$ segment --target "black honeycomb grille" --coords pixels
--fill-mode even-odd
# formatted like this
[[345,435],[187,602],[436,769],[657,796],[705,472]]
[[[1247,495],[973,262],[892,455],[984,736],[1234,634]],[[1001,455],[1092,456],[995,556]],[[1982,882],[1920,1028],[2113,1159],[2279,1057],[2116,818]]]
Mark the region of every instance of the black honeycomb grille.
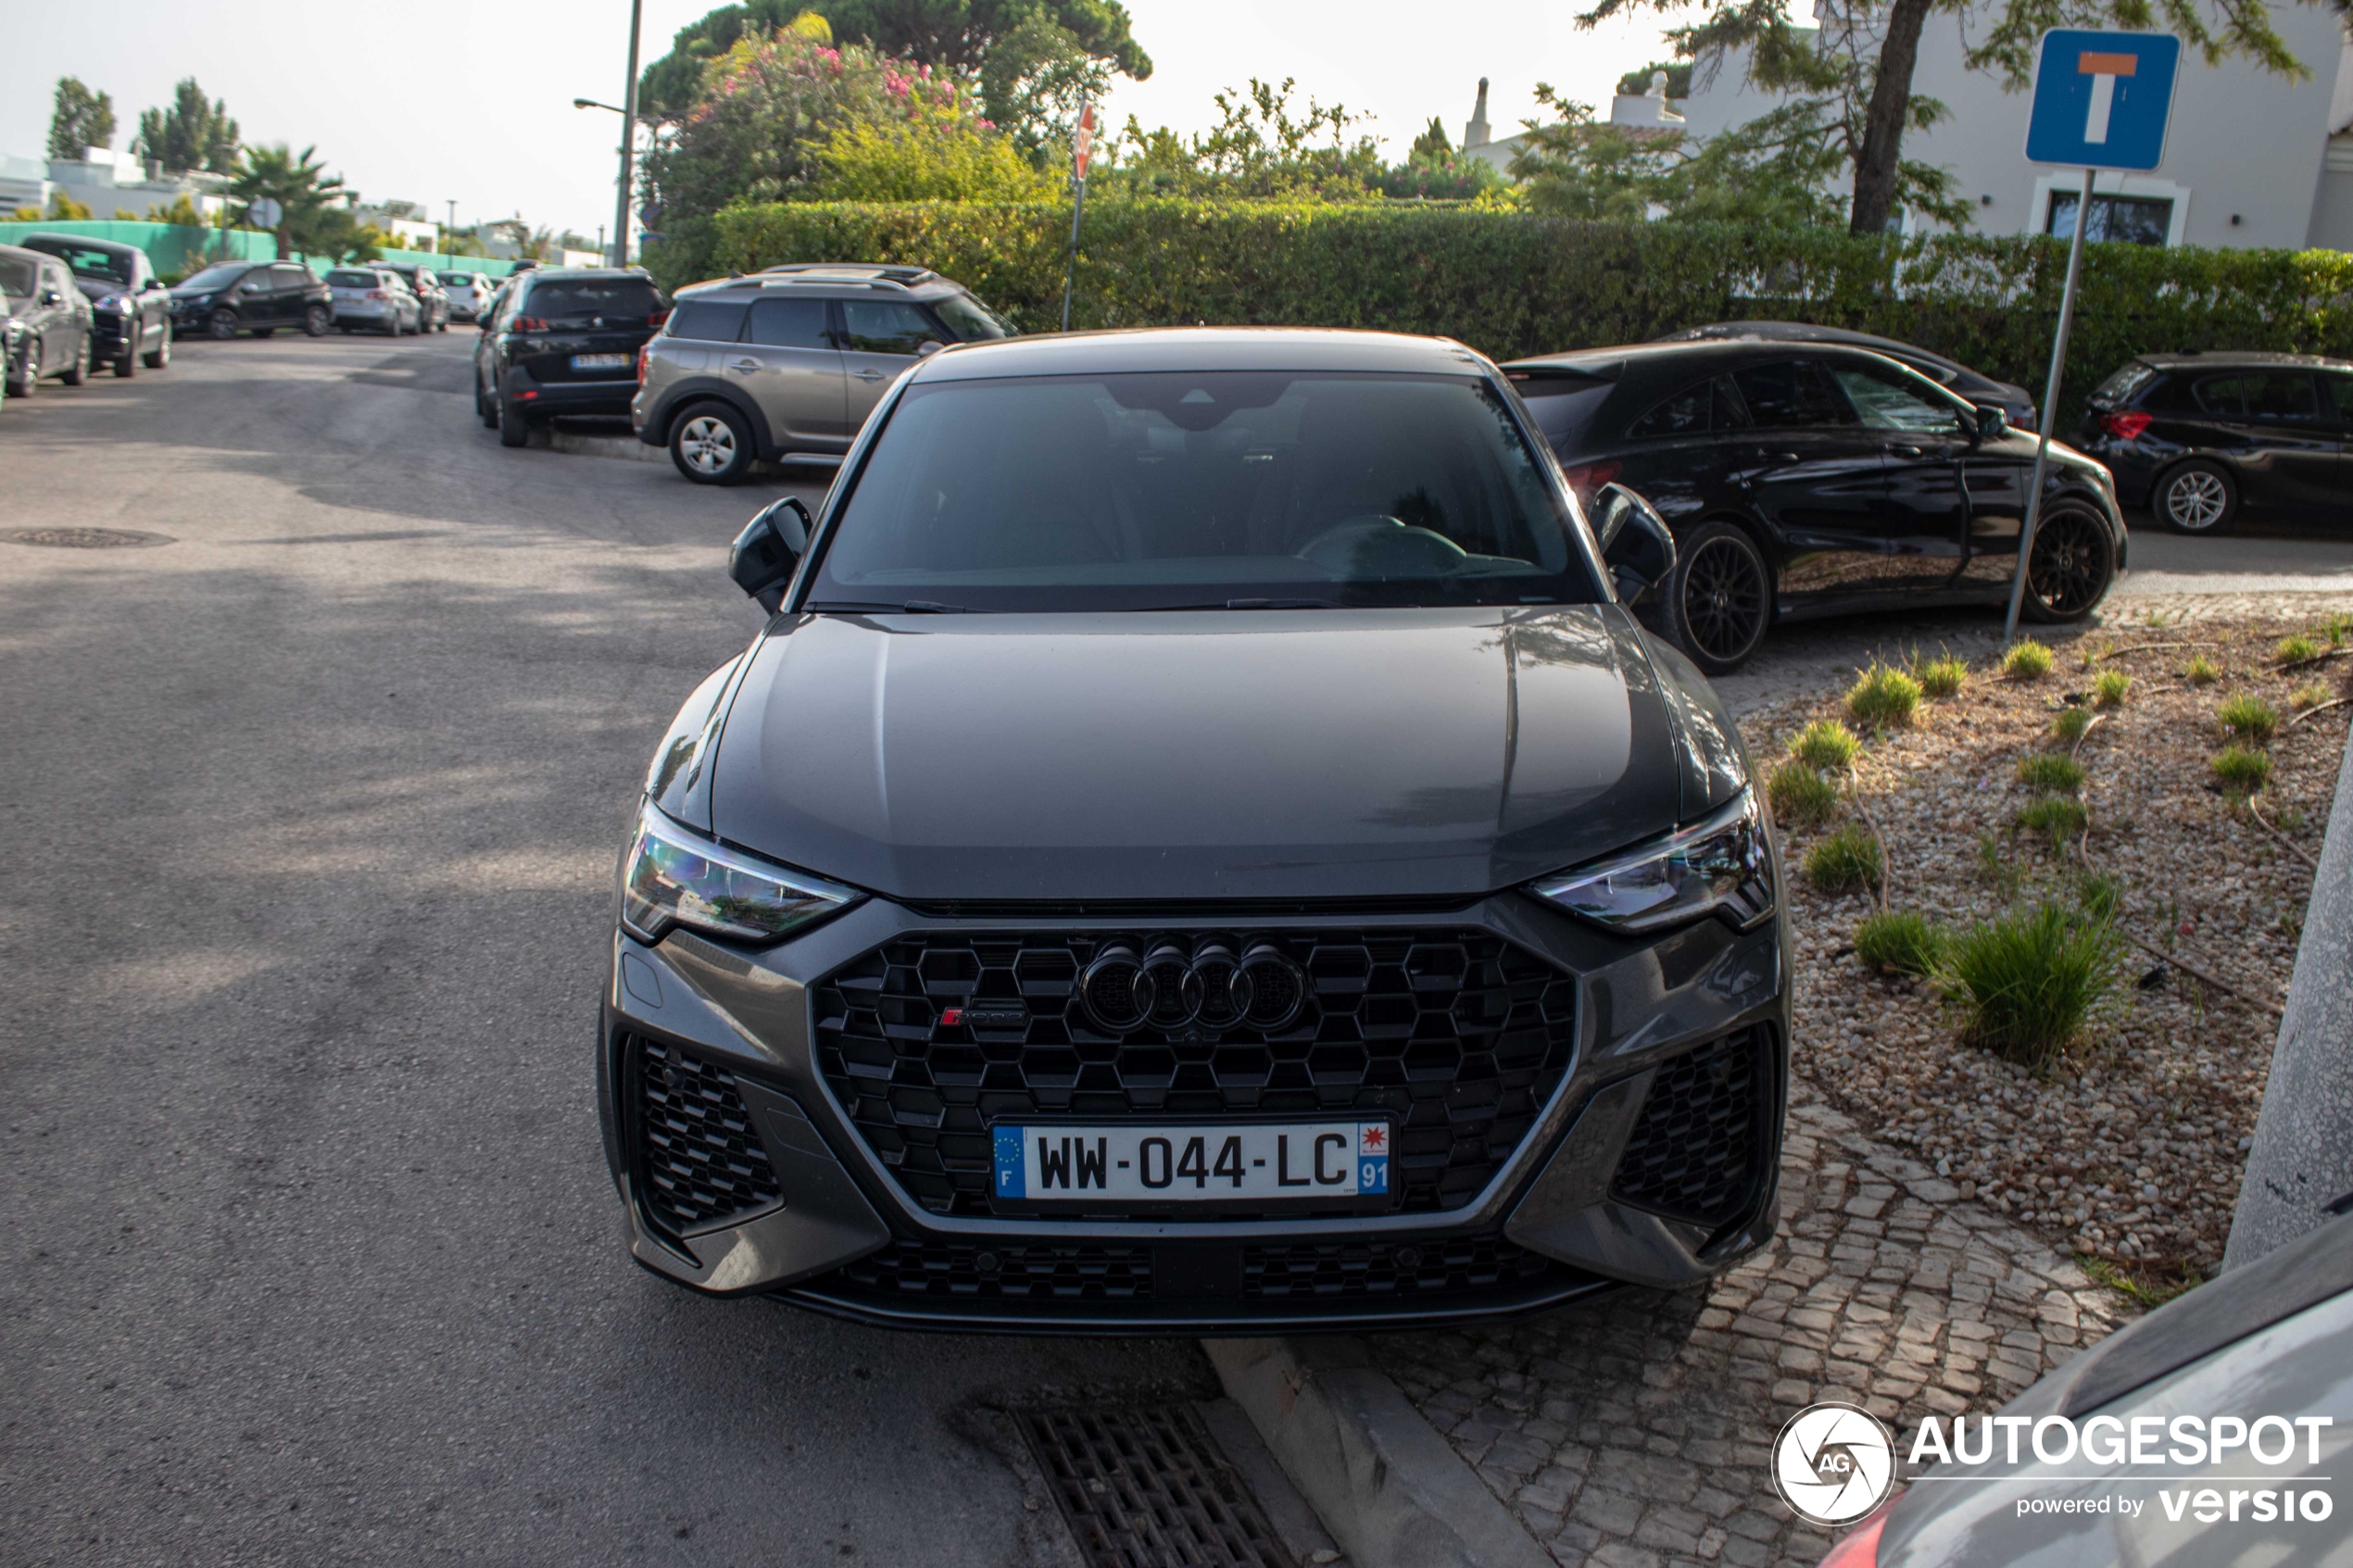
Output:
[[648,1040],[638,1043],[639,1188],[644,1201],[657,1222],[677,1235],[774,1205],[782,1199],[781,1186],[750,1123],[748,1109],[730,1077],[716,1066],[672,1045]]
[[[1109,1121],[1177,1116],[1391,1112],[1400,1126],[1394,1165],[1407,1212],[1454,1209],[1473,1199],[1525,1136],[1572,1060],[1574,981],[1546,961],[1480,929],[1192,932],[1176,941],[1276,945],[1306,973],[1310,995],[1292,1024],[1276,1033],[1196,1025],[1114,1035],[1093,1029],[1073,999],[1077,976],[1101,946],[1147,935],[924,934],[900,938],[846,966],[817,986],[818,1064],[861,1135],[910,1195],[936,1214],[988,1214],[991,1122],[1042,1113]],[[952,1006],[1012,1026],[941,1022]]]
[[1019,1300],[1130,1300],[1150,1298],[1152,1283],[1151,1253],[1149,1247],[1086,1244],[997,1246],[912,1243],[901,1241],[844,1267],[840,1277],[866,1289],[890,1295]]
[[1327,1243],[1251,1246],[1244,1248],[1243,1292],[1248,1298],[1388,1297],[1423,1298],[1503,1289],[1536,1282],[1563,1270],[1551,1261],[1495,1236],[1478,1236],[1422,1244]]
[[1738,1217],[1753,1198],[1767,1138],[1762,1124],[1769,1094],[1767,1035],[1759,1028],[1740,1032],[1671,1060],[1658,1069],[1640,1119],[1618,1165],[1612,1196],[1630,1205],[1696,1223],[1719,1225]]

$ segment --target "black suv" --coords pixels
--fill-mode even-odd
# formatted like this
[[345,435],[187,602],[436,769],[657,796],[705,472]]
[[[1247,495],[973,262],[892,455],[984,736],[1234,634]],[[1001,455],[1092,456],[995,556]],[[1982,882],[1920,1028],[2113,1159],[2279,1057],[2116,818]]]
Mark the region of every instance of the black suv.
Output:
[[525,445],[529,428],[560,415],[626,415],[636,392],[637,351],[658,332],[668,313],[667,303],[644,270],[634,269],[534,269],[509,282],[485,322],[475,352],[475,408],[485,425],[497,429],[504,446]]
[[288,262],[258,263],[237,261],[208,266],[170,289],[173,329],[182,335],[198,331],[224,342],[243,331],[266,338],[281,328],[298,328],[313,338],[326,333],[333,321],[332,290],[306,266]]
[[763,1291],[872,1323],[1030,1332],[1264,1332],[1456,1321],[1541,1309],[1622,1281],[1671,1288],[1727,1271],[1771,1236],[1785,1098],[1790,959],[1770,823],[1729,713],[1689,661],[1642,631],[1618,598],[1668,566],[1667,531],[1629,492],[1605,487],[1587,526],[1501,374],[1460,344],[1368,332],[1176,328],[953,345],[910,367],[866,420],[817,517],[786,497],[738,536],[730,573],[772,613],[758,639],[696,689],[659,745],[620,872],[597,1060],[606,1148],[639,1262],[687,1286],[724,1295]]
[[161,370],[170,362],[172,334],[170,298],[145,252],[135,246],[69,234],[35,232],[22,240],[23,247],[54,256],[67,262],[82,293],[91,300],[94,330],[93,361],[110,365],[117,377],[132,377],[142,363],[148,369]]
[[[2009,428],[2000,406],[1977,407],[1881,354],[1829,343],[1743,341],[1676,343],[1595,349],[1516,361],[1504,366],[1580,495],[1615,481],[1644,495],[1667,519],[1677,537],[1678,565],[1644,611],[1711,675],[1739,668],[1778,621],[1906,605],[2005,603],[2012,581],[2036,441]],[[2054,442],[2023,611],[2030,619],[2068,622],[2090,614],[2125,565],[2126,534],[2107,469]]]
[[2227,532],[2242,513],[2295,511],[2340,525],[2353,521],[2353,361],[2253,352],[2141,355],[2114,373],[2089,397],[2081,445],[2113,470],[2120,497],[2127,505],[2145,506],[2165,523],[2184,533],[2215,534]]

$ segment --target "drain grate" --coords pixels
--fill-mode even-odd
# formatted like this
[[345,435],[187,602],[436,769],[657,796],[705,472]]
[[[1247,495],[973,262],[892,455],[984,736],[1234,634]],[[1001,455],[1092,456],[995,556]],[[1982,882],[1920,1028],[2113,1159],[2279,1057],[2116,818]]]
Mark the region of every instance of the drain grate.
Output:
[[0,540],[24,546],[84,549],[142,547],[166,545],[174,542],[170,536],[143,532],[88,527],[59,526],[14,529],[0,533]]
[[1062,1410],[1023,1414],[1022,1428],[1091,1568],[1291,1568],[1291,1561],[1265,1515],[1192,1407]]

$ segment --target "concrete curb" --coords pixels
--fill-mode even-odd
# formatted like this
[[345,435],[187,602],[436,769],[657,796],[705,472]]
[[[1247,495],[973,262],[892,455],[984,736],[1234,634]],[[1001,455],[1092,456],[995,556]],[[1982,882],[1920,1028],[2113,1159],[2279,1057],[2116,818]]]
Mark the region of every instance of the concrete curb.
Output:
[[1228,1396],[1246,1412],[1270,1451],[1356,1568],[1557,1568],[1554,1557],[1540,1547],[1387,1375],[1373,1365],[1367,1348],[1356,1338],[1239,1339],[1203,1342]]
[[2353,1191],[2353,745],[2348,745],[2343,761],[2259,1119],[2224,1256],[2224,1271],[2237,1268],[2327,1222],[2323,1207]]

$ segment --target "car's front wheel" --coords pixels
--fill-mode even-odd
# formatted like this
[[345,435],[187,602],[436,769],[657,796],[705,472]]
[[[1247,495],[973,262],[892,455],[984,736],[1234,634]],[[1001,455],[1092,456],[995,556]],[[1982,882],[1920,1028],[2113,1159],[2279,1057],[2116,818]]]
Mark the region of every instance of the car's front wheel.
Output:
[[669,445],[675,467],[688,480],[701,484],[728,485],[740,482],[749,471],[753,457],[753,442],[748,420],[737,410],[723,403],[703,403],[687,409],[673,425]]
[[120,352],[110,363],[112,372],[117,378],[128,379],[135,376],[139,364],[135,330],[127,330]]
[[1769,624],[1773,595],[1771,572],[1760,550],[1746,531],[1730,523],[1713,521],[1703,524],[1680,543],[1676,566],[1661,587],[1663,624],[1668,637],[1709,676],[1735,671],[1754,655]]
[[208,334],[217,341],[229,341],[234,337],[238,330],[238,320],[233,312],[227,308],[216,308],[207,320]]
[[29,398],[37,392],[41,374],[41,352],[39,339],[33,338],[29,340],[7,383],[6,395],[18,398]]
[[162,326],[157,346],[143,356],[143,362],[148,370],[162,370],[168,368],[171,360],[173,335],[172,324],[167,320]]
[[304,327],[306,334],[314,338],[324,336],[331,323],[330,312],[325,306],[313,304],[306,310]]
[[2155,510],[2167,524],[2181,533],[2195,534],[2220,534],[2229,532],[2238,508],[2237,489],[2229,472],[2218,464],[2199,458],[2180,465],[2167,473],[2157,487]]
[[85,383],[93,360],[93,345],[89,334],[84,332],[75,359],[59,376],[61,383],[69,387],[78,387]]
[[2027,590],[2021,607],[2024,616],[2041,622],[2069,622],[2082,620],[2097,606],[2109,588],[2115,571],[2112,536],[2106,521],[2087,508],[2062,504],[2048,510],[2038,520],[2029,566]]

